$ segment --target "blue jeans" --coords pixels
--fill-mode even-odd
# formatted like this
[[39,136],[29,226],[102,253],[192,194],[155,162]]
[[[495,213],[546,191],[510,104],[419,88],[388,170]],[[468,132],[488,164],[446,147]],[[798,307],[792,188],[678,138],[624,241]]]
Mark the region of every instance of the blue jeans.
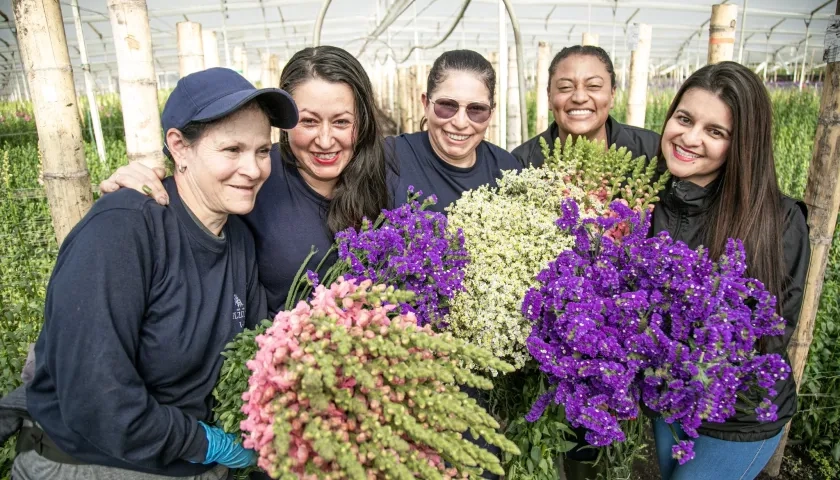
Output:
[[[738,442],[722,440],[703,435],[694,440],[695,458],[680,466],[671,455],[671,447],[676,444],[671,427],[659,416],[653,421],[657,456],[662,480],[753,480],[764,468],[781,440],[782,432],[768,440],[753,442]],[[674,424],[674,430],[680,440],[689,439],[679,426]]]

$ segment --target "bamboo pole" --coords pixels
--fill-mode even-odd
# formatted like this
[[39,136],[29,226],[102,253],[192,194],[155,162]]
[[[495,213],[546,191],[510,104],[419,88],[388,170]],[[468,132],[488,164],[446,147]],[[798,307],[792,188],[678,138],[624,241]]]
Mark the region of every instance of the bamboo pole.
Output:
[[204,70],[204,60],[202,31],[200,23],[184,21],[176,24],[178,53],[179,61],[179,77],[182,78],[192,73]]
[[507,135],[505,148],[509,151],[521,144],[523,140],[522,135],[522,122],[528,120],[522,118],[520,112],[520,105],[517,57],[515,47],[509,47],[508,62],[508,94],[507,98],[508,102],[507,115]]
[[490,52],[488,55],[488,59],[494,71],[497,72],[495,85],[494,89],[496,98],[496,104],[486,136],[488,141],[496,145],[500,145],[499,137],[499,120],[501,109],[498,104],[501,101],[499,92],[500,88],[499,61],[498,52]]
[[499,0],[499,43],[497,76],[499,79],[499,87],[497,90],[499,98],[498,107],[499,109],[497,143],[498,146],[502,146],[506,143],[507,135],[506,129],[507,123],[507,98],[508,80],[507,75],[508,69],[506,68],[507,64],[508,47],[505,8],[503,0]]
[[118,67],[120,95],[123,115],[127,155],[129,161],[142,161],[146,166],[164,168],[164,159],[162,151],[163,142],[158,104],[157,84],[153,62],[149,18],[145,0],[108,0],[108,5]]
[[22,65],[27,74],[27,79],[31,92],[43,171],[45,188],[56,238],[59,245],[77,222],[86,214],[93,202],[90,180],[85,161],[85,152],[74,82],[59,0],[12,0],[15,25],[26,26],[17,31]]
[[[829,58],[825,70],[826,80],[823,85],[812,159],[809,166],[808,179],[803,200],[808,207],[808,222],[810,231],[811,255],[799,320],[791,340],[788,351],[793,377],[798,388],[800,384],[812,341],[816,315],[822,290],[826,266],[840,206],[840,65],[839,58]],[[790,427],[788,423],[780,443],[765,470],[772,477],[778,476]],[[840,16],[840,1],[836,6],[836,14]]]
[[805,40],[804,45],[803,54],[802,71],[799,78],[799,83],[798,87],[801,92],[805,83],[807,60],[807,54],[809,41],[810,31],[810,26],[811,22],[809,20],[806,24]]
[[279,87],[280,81],[280,76],[281,70],[278,56],[273,53],[270,57],[270,65],[271,77],[269,87],[275,88]]
[[416,114],[414,120],[415,131],[420,131],[422,121],[425,116],[425,112],[421,100],[421,95],[426,91],[428,75],[428,66],[424,64],[418,64],[417,67],[415,82],[416,80],[416,92],[412,101],[416,109]]
[[550,47],[547,42],[539,42],[538,46],[536,80],[536,134],[539,134],[548,128],[548,113],[549,109],[548,102],[549,73],[548,71],[550,64]]
[[599,33],[583,32],[582,37],[582,45],[599,46]]
[[646,111],[646,99],[650,58],[650,53],[652,33],[652,26],[645,24],[638,24],[638,43],[631,53],[629,89],[627,113],[627,124],[638,127],[644,128]]
[[272,87],[271,56],[269,52],[265,51],[260,53],[261,66],[260,75],[260,87],[265,88]]
[[78,4],[78,0],[72,0],[71,5],[77,37],[79,51],[85,83],[86,94],[88,101],[91,120],[98,157],[101,163],[106,163],[106,154],[104,144],[104,140],[98,108],[93,88],[95,83],[90,69],[80,16]]
[[387,70],[386,101],[386,107],[390,117],[397,123],[399,123],[399,119],[395,110],[396,70],[394,65],[389,61]]
[[238,45],[234,47],[233,54],[233,69],[240,73],[244,77],[248,78],[248,64],[247,53],[243,46]]
[[707,61],[708,64],[715,64],[724,61],[733,61],[736,27],[737,9],[737,5],[731,4],[718,4],[712,6],[712,14],[710,22],[710,32]]
[[407,87],[409,94],[407,107],[409,111],[409,116],[407,125],[408,133],[418,132],[420,107],[418,109],[418,104],[419,90],[417,80],[418,74],[417,76],[418,65],[413,65],[409,67],[408,73],[408,87]]
[[217,35],[215,31],[203,29],[202,32],[202,48],[204,56],[204,64],[205,68],[210,68],[219,67],[220,65]]
[[399,109],[400,129],[401,133],[410,133],[409,124],[410,119],[409,98],[410,94],[409,81],[409,73],[407,68],[403,67],[398,69],[398,85]]

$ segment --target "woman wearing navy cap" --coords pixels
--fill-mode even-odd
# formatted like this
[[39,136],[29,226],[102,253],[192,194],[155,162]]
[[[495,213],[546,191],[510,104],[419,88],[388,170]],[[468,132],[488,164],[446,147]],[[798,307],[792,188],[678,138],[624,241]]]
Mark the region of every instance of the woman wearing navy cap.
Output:
[[63,242],[47,291],[44,326],[35,347],[35,375],[26,390],[30,419],[22,429],[12,473],[14,479],[155,479],[165,477],[200,479],[226,479],[229,470],[254,464],[254,453],[242,448],[232,436],[206,423],[212,419],[212,391],[221,369],[223,347],[239,332],[266,317],[265,293],[259,284],[253,236],[238,216],[249,212],[270,171],[270,127],[291,128],[297,123],[297,110],[291,98],[281,89],[255,89],[246,79],[229,69],[209,69],[181,79],[169,98],[162,114],[167,156],[175,163],[175,174],[162,182],[170,200],[168,208],[129,188],[100,198]]

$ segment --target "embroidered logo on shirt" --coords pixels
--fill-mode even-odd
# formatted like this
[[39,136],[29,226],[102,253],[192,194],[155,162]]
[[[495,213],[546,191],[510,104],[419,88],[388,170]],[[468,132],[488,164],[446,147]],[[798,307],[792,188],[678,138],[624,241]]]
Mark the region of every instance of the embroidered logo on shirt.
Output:
[[245,305],[235,293],[234,295],[234,303],[233,320],[238,321],[240,328],[244,328],[244,322],[246,310]]

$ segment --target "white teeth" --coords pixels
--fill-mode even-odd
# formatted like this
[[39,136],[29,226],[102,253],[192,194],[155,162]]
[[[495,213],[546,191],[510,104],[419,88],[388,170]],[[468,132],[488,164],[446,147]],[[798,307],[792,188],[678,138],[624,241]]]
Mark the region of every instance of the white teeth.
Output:
[[329,160],[335,157],[337,153],[338,152],[332,152],[330,153],[313,153],[313,155],[317,158],[324,160]]
[[580,116],[587,115],[594,112],[592,111],[594,110],[584,109],[579,109],[577,110],[572,110],[568,112],[569,115],[576,116]]
[[678,154],[685,157],[692,158],[698,158],[701,156],[700,155],[692,153],[689,152],[677,145],[675,145]]
[[450,138],[457,141],[461,141],[465,140],[471,136],[469,135],[457,135],[449,133],[446,133],[449,138]]

